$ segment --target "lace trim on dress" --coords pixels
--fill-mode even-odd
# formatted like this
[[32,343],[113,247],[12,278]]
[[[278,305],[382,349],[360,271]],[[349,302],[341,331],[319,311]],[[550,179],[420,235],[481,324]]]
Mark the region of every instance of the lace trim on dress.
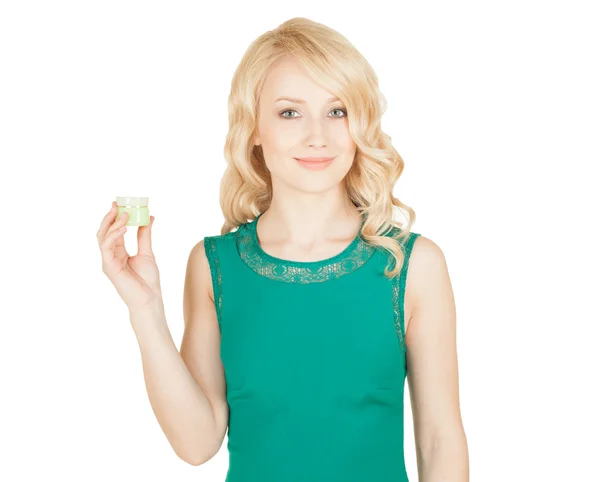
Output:
[[222,292],[221,289],[222,278],[219,259],[216,246],[216,239],[213,237],[204,237],[204,244],[205,250],[209,263],[212,280],[214,298],[219,330],[221,329]]
[[399,274],[393,279],[392,294],[395,321],[394,322],[402,352],[406,354],[405,331],[405,323],[404,304],[406,284],[406,280],[410,255],[414,243],[416,239],[420,234],[411,232],[401,245],[404,252],[404,260],[402,268]]
[[287,260],[274,257],[263,251],[259,244],[255,230],[259,215],[254,221],[243,225],[236,231],[238,251],[245,264],[258,274],[274,280],[291,283],[307,283],[322,282],[337,278],[352,273],[370,259],[377,248],[365,242],[359,232],[350,245],[337,255],[327,259],[311,262],[306,262]]

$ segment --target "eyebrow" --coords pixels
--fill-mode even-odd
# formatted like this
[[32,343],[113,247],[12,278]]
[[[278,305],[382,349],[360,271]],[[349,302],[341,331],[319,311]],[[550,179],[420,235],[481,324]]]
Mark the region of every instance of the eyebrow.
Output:
[[[273,102],[275,103],[279,101],[288,101],[293,103],[302,104],[306,104],[306,101],[302,99],[289,97],[285,96],[283,96],[278,98]],[[332,103],[341,100],[336,97],[335,96],[328,99],[327,98],[327,103]]]

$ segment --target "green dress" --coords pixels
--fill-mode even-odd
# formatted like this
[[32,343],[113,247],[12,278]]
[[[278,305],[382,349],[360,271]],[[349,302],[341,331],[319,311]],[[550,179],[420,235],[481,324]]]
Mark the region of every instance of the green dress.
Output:
[[[411,233],[404,243],[405,261],[401,274],[391,280],[382,273],[392,258],[388,250],[368,244],[359,233],[348,247],[334,257],[315,262],[298,262],[273,257],[262,250],[256,234],[258,215],[253,221],[243,224],[235,231],[223,235],[204,237],[205,247],[211,270],[217,316],[221,334],[220,351],[225,373],[230,417],[228,431],[229,468],[225,482],[408,482],[404,456],[404,390],[406,374],[406,355],[403,304],[407,269],[411,250],[418,233]],[[394,227],[388,236],[400,228]]]

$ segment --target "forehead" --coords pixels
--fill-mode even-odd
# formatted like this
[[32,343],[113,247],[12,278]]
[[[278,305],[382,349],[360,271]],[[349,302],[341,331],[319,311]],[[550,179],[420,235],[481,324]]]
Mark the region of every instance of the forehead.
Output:
[[278,61],[269,72],[265,80],[261,94],[261,100],[265,102],[272,103],[278,98],[283,97],[302,99],[308,102],[320,102],[331,101],[332,94],[326,90],[312,79],[300,63],[295,59],[287,57]]

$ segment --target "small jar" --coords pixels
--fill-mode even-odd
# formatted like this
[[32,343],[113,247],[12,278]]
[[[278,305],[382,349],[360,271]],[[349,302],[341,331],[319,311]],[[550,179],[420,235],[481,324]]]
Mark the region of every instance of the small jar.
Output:
[[150,222],[150,216],[148,207],[149,197],[117,197],[116,200],[118,207],[117,220],[123,211],[128,213],[128,218],[126,226],[147,226]]

